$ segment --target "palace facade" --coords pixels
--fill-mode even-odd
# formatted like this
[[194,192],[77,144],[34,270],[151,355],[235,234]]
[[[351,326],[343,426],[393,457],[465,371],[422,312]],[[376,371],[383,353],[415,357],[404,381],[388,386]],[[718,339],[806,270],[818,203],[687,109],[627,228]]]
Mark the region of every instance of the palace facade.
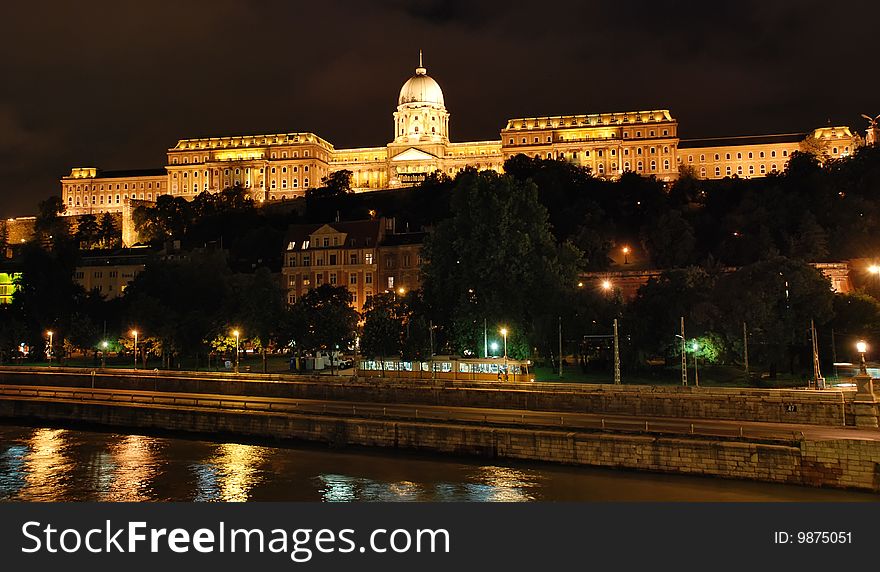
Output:
[[505,159],[521,153],[534,157],[566,160],[589,168],[596,176],[612,178],[629,171],[671,182],[686,165],[692,175],[702,178],[757,177],[783,170],[792,152],[800,149],[835,158],[848,156],[863,140],[847,127],[824,127],[805,133],[707,139],[680,139],[677,120],[665,109],[614,113],[534,117],[509,119],[500,132],[500,139],[469,142],[450,141],[450,117],[440,85],[429,75],[420,58],[419,66],[400,89],[396,111],[392,112],[394,135],[392,142],[377,147],[338,149],[314,133],[296,133],[184,139],[168,150],[165,168],[136,171],[102,171],[93,167],[79,167],[60,180],[67,215],[130,212],[133,201],[153,201],[163,193],[190,199],[204,191],[216,192],[240,184],[260,203],[302,197],[308,188],[320,185],[322,178],[337,170],[351,170],[353,187],[357,192],[411,186],[438,171],[451,176],[469,167],[502,171]]

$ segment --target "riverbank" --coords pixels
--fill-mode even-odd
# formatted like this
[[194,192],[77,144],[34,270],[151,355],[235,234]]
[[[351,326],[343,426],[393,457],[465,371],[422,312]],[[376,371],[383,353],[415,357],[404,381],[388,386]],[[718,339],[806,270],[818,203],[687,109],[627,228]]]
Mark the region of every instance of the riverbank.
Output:
[[880,500],[880,496],[859,492],[685,476],[520,462],[493,462],[464,458],[357,448],[331,451],[322,446],[215,435],[178,435],[165,431],[121,432],[75,424],[22,426],[0,424],[0,501],[80,502],[85,501],[141,502],[146,501],[298,501],[347,502],[351,501],[518,502],[541,501],[710,502],[868,502]]
[[[1,418],[56,422],[79,421],[112,428],[166,430],[184,433],[238,435],[249,438],[320,442],[338,448],[357,446],[474,457],[496,461],[531,461],[667,473],[673,473],[880,492],[880,441],[862,438],[868,433],[859,433],[860,438],[815,438],[788,433],[786,437],[773,436],[760,438],[689,435],[686,431],[660,432],[620,432],[574,424],[578,415],[559,416],[559,426],[551,426],[546,415],[534,422],[505,422],[503,416],[495,423],[468,422],[454,414],[471,413],[472,407],[452,408],[449,420],[419,419],[419,413],[396,413],[383,408],[383,417],[366,416],[354,406],[351,411],[305,412],[290,400],[225,399],[223,395],[182,395],[171,392],[140,392],[103,389],[91,391],[56,391],[39,395],[0,395]],[[839,435],[855,435],[856,429],[837,429]],[[142,386],[152,380],[139,379]]]

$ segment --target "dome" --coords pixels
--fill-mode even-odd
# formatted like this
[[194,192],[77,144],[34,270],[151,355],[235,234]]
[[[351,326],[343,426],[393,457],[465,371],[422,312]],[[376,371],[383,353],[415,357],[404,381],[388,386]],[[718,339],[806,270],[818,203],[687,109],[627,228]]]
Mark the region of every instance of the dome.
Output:
[[425,68],[420,66],[416,70],[416,74],[407,80],[402,87],[399,96],[399,105],[410,103],[426,103],[444,106],[443,94],[439,85],[434,79],[427,75]]

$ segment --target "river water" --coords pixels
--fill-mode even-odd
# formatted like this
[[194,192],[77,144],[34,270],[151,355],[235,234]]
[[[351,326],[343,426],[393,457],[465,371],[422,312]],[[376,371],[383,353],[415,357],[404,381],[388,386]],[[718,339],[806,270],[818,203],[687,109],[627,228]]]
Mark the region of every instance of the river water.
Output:
[[501,463],[476,460],[357,450],[335,450],[307,446],[292,448],[224,440],[216,442],[175,437],[76,430],[61,428],[0,425],[0,500],[41,501],[541,501],[879,501],[880,495],[739,481],[527,463]]

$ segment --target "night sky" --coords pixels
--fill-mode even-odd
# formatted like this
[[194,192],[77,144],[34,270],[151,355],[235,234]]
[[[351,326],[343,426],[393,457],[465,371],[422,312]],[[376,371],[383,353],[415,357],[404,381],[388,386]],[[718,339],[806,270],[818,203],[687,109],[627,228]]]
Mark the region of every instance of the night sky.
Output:
[[0,217],[34,214],[37,202],[61,191],[58,179],[75,166],[95,166],[106,170],[162,167],[166,150],[180,138],[310,130],[339,147],[385,145],[392,137],[392,116],[401,84],[413,73],[421,47],[426,67],[445,92],[452,141],[497,139],[508,117],[668,108],[679,121],[682,138],[803,131],[832,122],[865,130],[860,113],[880,114],[880,79],[878,73],[880,3],[844,1],[636,2],[516,2],[319,0],[315,2],[222,0],[154,0],[147,2],[87,1],[5,2],[0,47]]

